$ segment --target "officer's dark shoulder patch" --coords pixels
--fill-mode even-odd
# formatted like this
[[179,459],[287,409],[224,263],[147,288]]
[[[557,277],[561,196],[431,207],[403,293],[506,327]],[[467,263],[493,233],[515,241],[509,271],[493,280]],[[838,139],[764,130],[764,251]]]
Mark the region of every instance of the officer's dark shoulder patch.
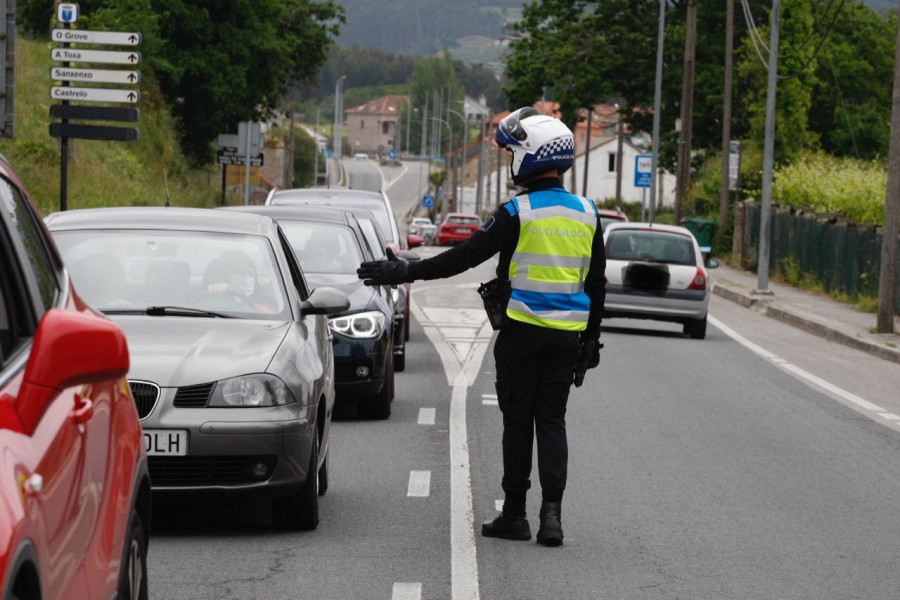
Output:
[[493,225],[497,219],[493,216],[492,216],[479,227],[479,231],[487,232]]

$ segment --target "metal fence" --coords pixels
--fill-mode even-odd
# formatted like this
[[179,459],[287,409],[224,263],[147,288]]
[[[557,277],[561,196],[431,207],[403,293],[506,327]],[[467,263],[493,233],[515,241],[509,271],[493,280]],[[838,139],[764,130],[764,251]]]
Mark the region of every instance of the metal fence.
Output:
[[[782,210],[772,210],[770,226],[770,272],[787,276],[799,273],[811,276],[829,292],[840,292],[852,297],[864,296],[878,297],[882,234],[870,226],[836,223],[816,215],[798,215]],[[758,260],[760,221],[760,208],[750,203],[744,203],[744,230],[741,261],[746,268],[756,268]],[[898,261],[898,272],[895,276],[895,300],[894,313],[900,316],[900,261]],[[898,238],[898,256],[900,256],[900,238]]]

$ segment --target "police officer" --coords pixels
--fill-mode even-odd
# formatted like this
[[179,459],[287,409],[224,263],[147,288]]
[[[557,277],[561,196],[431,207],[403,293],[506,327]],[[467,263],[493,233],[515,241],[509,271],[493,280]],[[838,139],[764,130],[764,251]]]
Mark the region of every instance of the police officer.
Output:
[[503,416],[503,489],[506,496],[501,514],[482,526],[482,536],[516,540],[530,540],[531,530],[526,515],[526,494],[530,487],[533,442],[537,438],[538,472],[542,495],[537,542],[549,546],[562,545],[561,502],[566,485],[568,450],[565,423],[566,406],[577,353],[588,348],[590,367],[599,363],[600,324],[605,294],[605,256],[600,221],[593,202],[563,190],[561,177],[574,160],[574,139],[571,131],[558,119],[540,114],[527,106],[512,113],[500,122],[495,142],[511,154],[511,175],[520,192],[501,207],[468,241],[432,258],[409,264],[390,255],[388,261],[363,262],[357,272],[367,285],[392,284],[449,277],[479,264],[499,252],[498,279],[509,281],[510,292],[505,322],[499,331],[494,349],[498,403]]

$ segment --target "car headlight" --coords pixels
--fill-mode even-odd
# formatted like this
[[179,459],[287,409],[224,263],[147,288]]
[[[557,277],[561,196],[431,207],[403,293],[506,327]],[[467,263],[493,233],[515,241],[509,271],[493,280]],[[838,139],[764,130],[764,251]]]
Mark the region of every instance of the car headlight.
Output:
[[229,407],[249,407],[282,406],[296,402],[295,398],[284,382],[276,376],[265,374],[250,374],[219,381],[215,388],[208,406]]
[[335,317],[329,319],[329,326],[332,331],[348,337],[360,339],[373,339],[379,337],[384,330],[385,324],[385,318],[382,312],[376,311],[370,311]]
[[400,296],[400,292],[398,288],[392,288],[391,291],[392,301],[396,304],[401,299]]

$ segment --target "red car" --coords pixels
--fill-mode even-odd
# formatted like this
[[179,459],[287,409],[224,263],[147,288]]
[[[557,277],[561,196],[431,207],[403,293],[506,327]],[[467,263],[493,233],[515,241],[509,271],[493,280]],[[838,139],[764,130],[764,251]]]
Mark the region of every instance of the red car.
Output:
[[598,212],[604,232],[608,225],[613,223],[628,222],[627,216],[619,210],[607,209],[598,209]]
[[78,298],[51,238],[5,158],[0,162],[0,593],[4,599],[113,598],[135,600],[148,598],[146,561],[150,512],[150,484],[140,422],[126,378],[130,359],[123,331]]
[[437,241],[438,245],[446,245],[452,243],[459,243],[467,240],[475,233],[482,223],[481,218],[474,214],[456,213],[449,213],[443,222],[439,226],[437,234]]

